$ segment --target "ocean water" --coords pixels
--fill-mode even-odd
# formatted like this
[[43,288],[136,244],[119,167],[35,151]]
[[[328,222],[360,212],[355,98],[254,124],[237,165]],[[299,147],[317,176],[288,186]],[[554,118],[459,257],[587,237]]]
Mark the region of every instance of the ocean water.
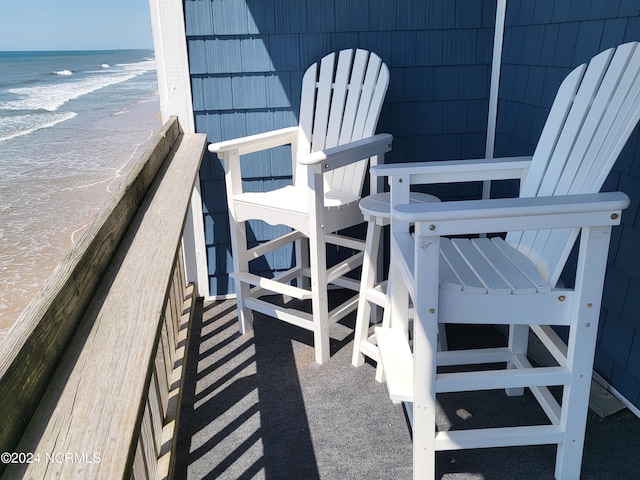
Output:
[[109,196],[126,176],[160,126],[158,91],[154,57],[151,49],[89,52],[0,52],[0,337],[15,321],[24,308]]

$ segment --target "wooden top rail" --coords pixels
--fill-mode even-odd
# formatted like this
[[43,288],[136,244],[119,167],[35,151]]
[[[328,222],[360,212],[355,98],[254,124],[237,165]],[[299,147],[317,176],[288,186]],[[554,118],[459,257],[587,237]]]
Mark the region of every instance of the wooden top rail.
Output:
[[180,134],[177,118],[171,118],[157,136],[125,183],[105,206],[88,230],[56,269],[42,290],[25,311],[0,347],[0,394],[3,404],[0,414],[0,451],[31,454],[31,463],[0,464],[0,468],[7,467],[3,478],[130,478],[149,387],[176,262],[186,213],[206,141],[205,134]]

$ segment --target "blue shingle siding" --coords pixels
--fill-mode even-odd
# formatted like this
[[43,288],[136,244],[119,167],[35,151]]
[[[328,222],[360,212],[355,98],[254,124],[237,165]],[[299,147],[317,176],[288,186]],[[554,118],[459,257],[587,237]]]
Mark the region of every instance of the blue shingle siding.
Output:
[[614,362],[613,365],[611,377],[611,384],[626,398],[636,405],[640,404],[640,384],[637,378],[631,374],[628,370],[620,366]]
[[629,18],[627,22],[627,26],[625,36],[625,41],[636,40],[640,35],[640,17],[632,17],[634,18]]
[[410,1],[396,0],[395,4],[397,9],[396,19],[397,23],[395,29],[400,30],[418,30],[423,29],[428,20],[428,16],[427,7],[422,2]]
[[396,29],[397,16],[397,9],[396,0],[369,0],[369,31],[375,32],[380,31],[391,31]]
[[606,19],[618,16],[618,13],[620,0],[612,0],[607,2],[603,2],[599,1],[591,2],[591,7],[588,16],[589,20],[602,19]]
[[[350,32],[369,31],[369,11],[369,0],[351,0],[347,2],[332,2],[335,9],[335,30],[338,32]],[[325,10],[330,12],[333,9],[325,2],[313,2],[318,6],[318,10]],[[323,31],[332,31],[333,23],[327,25]]]
[[221,35],[231,35],[246,34],[250,33],[249,31],[248,12],[245,4],[245,0],[225,0],[223,1],[216,1],[212,2],[212,11],[214,34]]
[[603,326],[599,340],[599,346],[617,365],[626,365],[634,336],[634,331],[633,326],[626,323],[618,321],[612,314],[602,317]]
[[630,375],[637,379],[640,378],[640,335],[636,334],[633,340],[627,364],[627,369]]
[[275,32],[292,33],[301,33],[307,31],[307,16],[306,1],[294,0],[273,0],[275,21]]
[[547,24],[551,22],[553,17],[554,5],[556,3],[556,0],[538,0],[534,2],[530,2],[534,5],[534,10],[533,15],[531,19],[531,24]]
[[212,2],[204,1],[189,1],[184,4],[186,31],[187,36],[198,36],[211,35],[214,29],[213,25]]
[[582,22],[579,23],[576,42],[572,64],[575,65],[588,62],[593,55],[593,51],[600,51],[600,44],[605,22],[602,20],[594,20],[596,21]]
[[[496,146],[496,155],[515,155],[532,153],[558,87],[571,68],[588,60],[600,51],[627,41],[640,40],[640,3],[634,0],[586,0],[582,1],[522,0],[509,0],[507,10]],[[640,136],[637,128],[620,156],[603,189],[625,191],[631,198],[631,205],[623,214],[622,226],[615,228],[612,237],[602,305],[602,319],[595,365],[595,370],[631,401],[640,406],[640,261],[640,215],[638,211],[640,202]]]
[[247,25],[248,34],[261,34],[265,35],[275,32],[275,21],[274,6],[273,2],[265,2],[261,0],[241,0],[248,6]]
[[603,31],[602,42],[603,47],[608,48],[623,43],[626,32],[626,28],[628,21],[626,18],[607,18],[605,22]]
[[300,62],[300,47],[297,34],[275,34],[270,36],[270,50],[269,55],[274,65],[277,65],[277,74],[304,69]]
[[623,17],[636,17],[640,15],[640,4],[635,0],[620,0],[620,4],[618,12],[618,16]]

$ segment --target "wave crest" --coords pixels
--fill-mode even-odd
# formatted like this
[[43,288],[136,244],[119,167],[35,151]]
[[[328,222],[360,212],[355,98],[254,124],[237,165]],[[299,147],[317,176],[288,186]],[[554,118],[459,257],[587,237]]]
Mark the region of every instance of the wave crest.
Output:
[[15,110],[29,110],[34,111],[45,110],[51,112],[55,111],[67,102],[109,86],[127,81],[145,73],[155,68],[155,61],[143,61],[138,63],[119,65],[117,69],[96,72],[84,78],[75,76],[71,80],[58,82],[40,86],[14,88],[6,91],[17,96],[17,99],[4,102],[0,102],[0,109]]
[[4,119],[7,120],[4,130],[0,132],[0,143],[22,136],[27,135],[41,129],[52,127],[60,123],[72,119],[78,115],[74,112],[68,112],[51,115],[52,114],[30,114]]
[[73,71],[66,69],[65,70],[57,71],[52,72],[53,74],[63,76],[68,76],[73,75]]

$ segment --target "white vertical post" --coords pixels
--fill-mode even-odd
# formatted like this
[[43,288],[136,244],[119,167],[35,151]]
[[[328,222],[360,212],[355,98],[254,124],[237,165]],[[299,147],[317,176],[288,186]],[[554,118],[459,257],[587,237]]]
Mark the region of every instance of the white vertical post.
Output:
[[390,195],[390,207],[391,221],[390,232],[392,245],[391,248],[391,260],[389,268],[387,291],[387,297],[388,305],[385,309],[384,316],[385,323],[395,328],[402,328],[408,339],[408,328],[409,302],[408,291],[404,286],[401,272],[397,267],[397,262],[394,261],[395,249],[393,237],[396,233],[401,234],[409,231],[409,222],[400,221],[393,217],[393,210],[397,205],[408,204],[410,199],[410,175],[395,175],[389,177],[389,183],[391,188]]
[[196,284],[196,296],[209,297],[209,288],[206,249],[204,238],[205,237],[202,208],[202,200],[200,186],[200,178],[198,173],[195,181],[194,188],[187,214],[183,235],[183,248],[184,262],[187,282]]
[[308,168],[308,196],[310,232],[309,237],[309,251],[314,252],[310,256],[312,303],[315,357],[315,361],[319,364],[325,363],[330,358],[330,348],[327,281],[327,265],[324,217],[324,192],[323,175],[321,170],[317,172]]
[[[232,250],[233,266],[233,272],[244,273],[249,272],[249,257],[247,251],[247,245],[246,226],[244,221],[238,221],[235,216],[234,209],[229,209],[228,212]],[[225,184],[228,198],[242,191],[242,182],[240,172],[240,157],[238,149],[223,152],[222,158],[225,175]],[[250,294],[250,285],[236,277],[235,282],[238,321],[240,333],[244,334],[253,330],[253,311],[245,306],[245,300]]]
[[[159,91],[162,123],[166,122],[171,115],[178,116],[181,129],[186,133],[195,132],[191,87],[189,71],[183,3],[170,0],[149,0]],[[198,176],[189,210],[183,240],[183,248],[187,281],[195,283],[198,295],[206,298],[210,296],[206,259],[206,248],[204,242],[204,233],[202,203],[199,188],[199,178]]]
[[580,475],[593,366],[605,273],[611,233],[611,226],[585,227],[581,231],[574,300],[571,315],[571,322],[569,334],[566,365],[571,370],[571,384],[564,386],[560,424],[565,431],[564,441],[558,447],[557,451],[555,477],[565,479],[578,479]]
[[154,48],[156,60],[162,121],[166,122],[169,116],[173,115],[178,116],[182,129],[189,134],[195,132],[191,88],[190,81],[183,7],[182,2],[177,2],[170,0],[149,0],[153,37]]
[[[486,143],[485,158],[493,158],[494,153],[497,118],[497,114],[499,85],[501,70],[501,60],[502,56],[507,0],[497,0],[496,18],[495,22],[491,79]],[[491,181],[483,181],[483,198],[489,198],[491,185]]]
[[437,345],[439,308],[438,303],[439,281],[439,237],[433,236],[428,226],[423,223],[416,223],[415,250],[413,273],[415,284],[415,294],[413,299],[415,316],[413,326],[414,391],[413,416],[413,480],[435,478],[435,442]]

